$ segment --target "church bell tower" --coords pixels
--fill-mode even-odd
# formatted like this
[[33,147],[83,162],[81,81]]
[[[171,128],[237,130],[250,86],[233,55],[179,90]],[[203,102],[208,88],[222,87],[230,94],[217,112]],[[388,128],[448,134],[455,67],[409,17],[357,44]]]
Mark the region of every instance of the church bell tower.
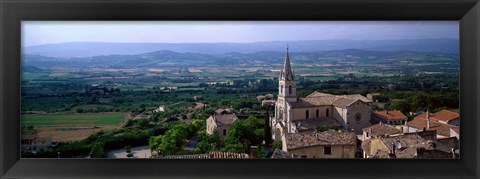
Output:
[[295,77],[293,71],[292,71],[289,57],[288,46],[287,47],[284,66],[283,70],[281,72],[279,79],[279,85],[278,98],[281,99],[285,100],[287,102],[297,102]]

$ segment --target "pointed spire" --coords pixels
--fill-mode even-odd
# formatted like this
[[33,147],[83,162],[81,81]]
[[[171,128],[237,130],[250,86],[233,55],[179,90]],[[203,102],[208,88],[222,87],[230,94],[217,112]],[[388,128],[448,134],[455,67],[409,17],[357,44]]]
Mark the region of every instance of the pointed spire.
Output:
[[289,51],[288,53],[289,48],[288,47],[288,43],[287,45],[286,54],[285,59],[284,68],[281,74],[283,79],[290,80],[294,80],[294,76],[292,71],[289,57]]

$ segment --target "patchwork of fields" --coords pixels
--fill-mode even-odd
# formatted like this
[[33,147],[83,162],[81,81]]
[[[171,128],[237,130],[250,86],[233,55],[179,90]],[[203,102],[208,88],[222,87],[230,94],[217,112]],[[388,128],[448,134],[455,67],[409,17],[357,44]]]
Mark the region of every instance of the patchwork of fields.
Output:
[[120,127],[120,123],[127,117],[126,113],[82,113],[78,114],[30,114],[22,115],[21,125],[26,126],[33,126],[37,132],[37,136],[41,138],[50,138],[54,141],[72,141],[83,140],[92,134],[103,130],[112,129]]

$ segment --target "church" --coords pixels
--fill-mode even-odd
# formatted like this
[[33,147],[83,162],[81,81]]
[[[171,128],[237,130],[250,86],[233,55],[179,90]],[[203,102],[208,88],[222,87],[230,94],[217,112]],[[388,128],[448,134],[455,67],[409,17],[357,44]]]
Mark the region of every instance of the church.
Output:
[[362,129],[371,125],[370,118],[372,112],[372,108],[371,104],[373,101],[359,94],[343,95],[335,95],[318,92],[314,92],[303,98],[296,97],[296,85],[295,76],[290,63],[288,48],[287,46],[284,66],[279,77],[278,97],[275,106],[275,114],[270,119],[270,123],[272,131],[272,138],[276,140],[281,140],[288,133],[301,133],[309,131],[315,131],[315,128],[321,125],[328,126],[334,126],[358,134],[362,134]]

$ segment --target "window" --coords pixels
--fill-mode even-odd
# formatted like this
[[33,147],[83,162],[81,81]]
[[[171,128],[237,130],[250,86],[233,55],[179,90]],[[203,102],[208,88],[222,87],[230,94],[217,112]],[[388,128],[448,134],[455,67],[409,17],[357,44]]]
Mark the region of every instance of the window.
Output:
[[306,115],[306,119],[310,118],[309,117],[309,112],[310,111],[306,110],[306,114],[304,115]]
[[361,119],[361,115],[362,114],[358,113],[355,115],[355,120],[358,121],[362,120]]
[[227,130],[225,129],[223,129],[223,136],[226,136]]
[[289,94],[292,94],[292,85],[289,85]]
[[280,90],[280,94],[284,93],[283,92],[283,85],[281,85]]
[[316,117],[319,118],[319,109],[317,109],[316,112]]
[[307,155],[301,155],[301,158],[307,158]]
[[331,147],[329,146],[325,146],[324,149],[324,155],[331,155]]
[[329,109],[326,109],[326,117],[329,117]]

